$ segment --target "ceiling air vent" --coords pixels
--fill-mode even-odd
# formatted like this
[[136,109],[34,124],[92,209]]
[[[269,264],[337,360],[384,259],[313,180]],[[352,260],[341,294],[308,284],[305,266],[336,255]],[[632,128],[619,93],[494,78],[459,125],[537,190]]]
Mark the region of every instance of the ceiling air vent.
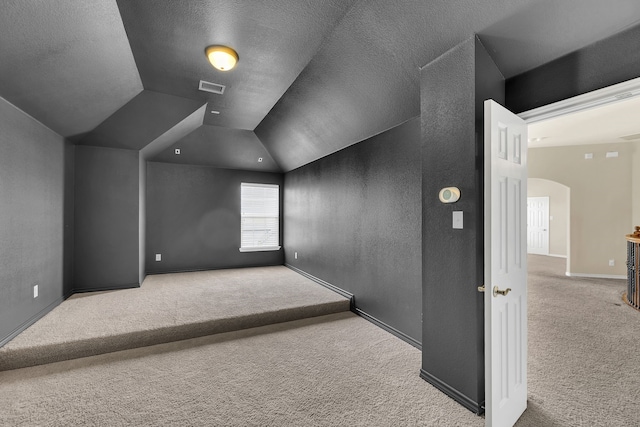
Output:
[[638,134],[634,134],[625,136],[621,136],[620,139],[628,140],[629,141],[633,140],[640,139],[640,133]]
[[199,86],[199,90],[216,94],[218,94],[222,95],[224,92],[226,86],[201,80],[200,81]]

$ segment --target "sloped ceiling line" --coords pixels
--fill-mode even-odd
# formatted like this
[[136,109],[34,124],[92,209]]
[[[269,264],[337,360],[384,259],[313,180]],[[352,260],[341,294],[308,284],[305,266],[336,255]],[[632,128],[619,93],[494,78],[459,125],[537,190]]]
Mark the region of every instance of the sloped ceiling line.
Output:
[[204,116],[206,112],[207,104],[203,104],[200,108],[157,138],[141,149],[140,152],[144,159],[147,159],[156,155],[177,142],[187,135],[194,131],[203,124]]
[[[59,0],[50,3],[37,0],[4,0],[0,18],[0,96],[61,135],[81,144],[138,150],[168,133],[208,102],[202,125],[175,143],[189,144],[195,162],[210,161],[217,167],[248,167],[254,170],[291,170],[397,125],[419,113],[418,68],[477,32],[507,78],[607,37],[640,22],[640,3],[636,0],[497,0],[448,2],[368,0],[267,0],[192,0],[183,2],[166,0]],[[240,54],[237,68],[225,74],[212,68],[204,55],[205,46],[215,43],[232,45]],[[226,85],[227,91],[221,96],[197,91],[200,79]],[[184,162],[189,156],[164,158],[164,151],[155,156],[163,161]],[[254,157],[264,157],[263,165],[254,164]]]

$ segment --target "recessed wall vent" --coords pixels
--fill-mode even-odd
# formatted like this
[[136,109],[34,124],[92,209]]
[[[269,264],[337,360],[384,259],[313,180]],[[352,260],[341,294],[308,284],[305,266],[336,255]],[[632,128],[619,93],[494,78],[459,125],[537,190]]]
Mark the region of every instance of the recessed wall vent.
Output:
[[200,79],[199,86],[199,90],[212,93],[221,95],[223,94],[226,87],[225,85],[222,85],[201,80]]
[[636,134],[629,135],[623,136],[621,136],[620,139],[631,141],[632,140],[640,139],[640,133]]

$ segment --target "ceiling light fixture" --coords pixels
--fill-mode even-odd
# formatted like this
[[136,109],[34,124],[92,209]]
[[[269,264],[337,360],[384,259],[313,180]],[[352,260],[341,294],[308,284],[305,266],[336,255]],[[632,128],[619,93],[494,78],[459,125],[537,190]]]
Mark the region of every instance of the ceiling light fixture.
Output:
[[233,69],[238,61],[239,57],[236,51],[226,46],[217,45],[213,45],[206,48],[205,52],[211,64],[217,69],[223,71],[227,71]]

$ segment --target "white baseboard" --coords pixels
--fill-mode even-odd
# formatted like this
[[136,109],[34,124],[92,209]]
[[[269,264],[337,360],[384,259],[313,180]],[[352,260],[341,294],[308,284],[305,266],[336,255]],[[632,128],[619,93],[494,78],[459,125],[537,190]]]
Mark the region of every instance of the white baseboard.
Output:
[[566,276],[571,277],[591,278],[610,279],[619,279],[626,280],[628,276],[624,275],[616,275],[594,274],[587,274],[577,273],[565,272]]
[[556,254],[548,254],[548,256],[553,257],[562,258],[566,259],[567,257],[566,255]]

